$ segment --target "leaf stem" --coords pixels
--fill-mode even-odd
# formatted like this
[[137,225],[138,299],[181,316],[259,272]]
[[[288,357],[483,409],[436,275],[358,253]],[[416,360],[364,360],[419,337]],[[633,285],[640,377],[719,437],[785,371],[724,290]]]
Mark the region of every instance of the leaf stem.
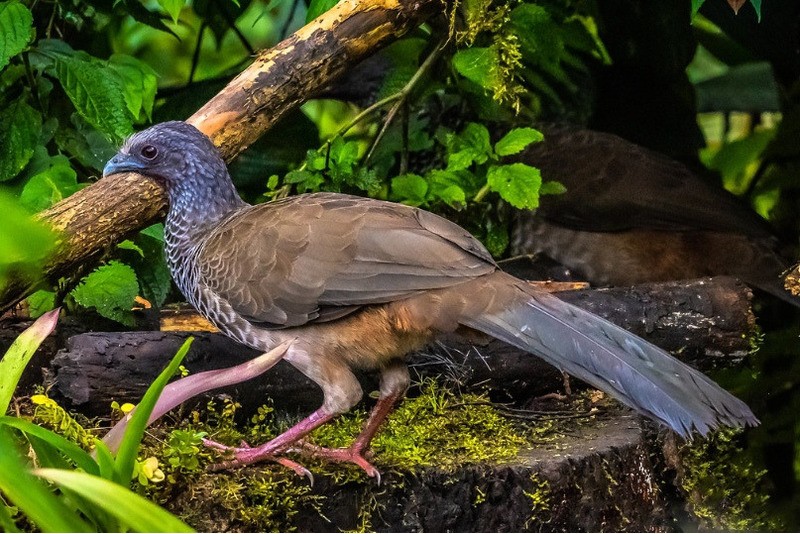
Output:
[[473,198],[474,203],[480,203],[489,192],[490,190],[488,183],[483,185]]

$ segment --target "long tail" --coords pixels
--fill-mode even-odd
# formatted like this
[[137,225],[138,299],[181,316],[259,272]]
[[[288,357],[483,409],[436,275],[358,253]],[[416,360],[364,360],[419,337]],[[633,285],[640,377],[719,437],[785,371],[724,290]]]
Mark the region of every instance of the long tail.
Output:
[[482,280],[481,292],[490,291],[488,302],[482,313],[463,315],[459,323],[483,332],[543,358],[547,362],[604,391],[636,410],[663,423],[684,437],[696,431],[703,435],[720,426],[756,426],[759,422],[746,404],[730,394],[704,375],[676,359],[663,350],[608,321],[565,302],[552,295],[535,289],[510,275],[499,271]]

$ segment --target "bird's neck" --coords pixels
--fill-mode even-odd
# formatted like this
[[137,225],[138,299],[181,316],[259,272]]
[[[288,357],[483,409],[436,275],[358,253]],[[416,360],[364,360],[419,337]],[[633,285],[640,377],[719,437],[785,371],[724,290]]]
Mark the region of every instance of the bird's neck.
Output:
[[186,292],[192,285],[192,264],[199,246],[211,230],[238,210],[248,205],[238,195],[230,179],[208,185],[187,180],[175,187],[169,189],[169,209],[165,224],[165,248],[168,264],[176,282],[187,298],[192,299]]

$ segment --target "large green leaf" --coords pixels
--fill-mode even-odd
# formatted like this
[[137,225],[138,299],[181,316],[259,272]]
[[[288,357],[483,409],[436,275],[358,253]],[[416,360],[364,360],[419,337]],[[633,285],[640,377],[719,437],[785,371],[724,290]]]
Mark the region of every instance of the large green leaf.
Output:
[[490,167],[487,173],[487,182],[490,188],[513,206],[520,209],[533,209],[539,206],[539,191],[542,181],[540,171],[533,167],[520,163]]
[[40,51],[52,60],[55,74],[77,111],[88,123],[116,140],[121,140],[131,133],[133,117],[125,97],[126,91],[119,73],[106,63],[81,52],[66,52],[63,46],[46,46],[44,42],[40,46]]
[[38,143],[42,125],[41,115],[25,101],[25,94],[10,103],[5,109],[0,111],[0,171],[0,182],[12,179],[25,167],[30,160]]
[[33,18],[31,12],[23,5],[19,2],[16,1],[0,2],[0,71],[9,63],[10,58],[22,52],[30,41],[33,34]]
[[94,530],[50,491],[47,485],[28,471],[25,461],[7,427],[0,427],[0,489],[6,498],[22,510],[43,532],[90,532]]
[[173,23],[177,23],[182,9],[186,2],[186,0],[158,0],[158,3],[162,9],[164,9],[171,18]]
[[394,199],[410,205],[418,206],[425,202],[428,190],[428,184],[426,180],[420,176],[415,174],[406,174],[392,178],[391,185],[391,190]]
[[135,298],[138,294],[139,286],[135,272],[130,266],[117,261],[113,261],[100,267],[88,275],[71,293],[76,302],[85,307],[93,307],[103,316],[127,325],[132,325],[133,321],[131,310]]
[[54,330],[60,310],[56,309],[44,315],[35,321],[32,325],[19,335],[0,361],[0,416],[5,415],[15,389],[24,369],[41,343]]
[[37,469],[33,473],[79,495],[115,518],[123,525],[140,532],[195,532],[192,528],[170,513],[154,503],[111,481],[86,473],[56,469]]

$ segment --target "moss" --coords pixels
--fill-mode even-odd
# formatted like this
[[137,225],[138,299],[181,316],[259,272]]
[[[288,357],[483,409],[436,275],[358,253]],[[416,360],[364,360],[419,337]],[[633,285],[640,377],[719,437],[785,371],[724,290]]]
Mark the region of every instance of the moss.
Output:
[[781,526],[776,518],[768,516],[767,507],[768,496],[765,486],[766,471],[755,467],[751,459],[746,456],[738,441],[742,430],[721,430],[708,438],[684,445],[680,451],[683,470],[680,486],[686,493],[691,510],[705,530],[739,531],[780,530]]
[[95,436],[85,428],[90,425],[90,421],[82,416],[73,417],[55,401],[43,393],[31,396],[31,401],[34,406],[33,414],[31,418],[32,422],[54,431],[67,439],[76,443],[86,450],[90,450],[93,446]]
[[[420,395],[406,400],[392,413],[372,444],[377,466],[400,472],[407,472],[433,465],[445,470],[452,470],[459,466],[484,462],[501,463],[517,456],[521,447],[528,442],[525,429],[503,416],[483,395],[465,394],[459,396],[429,379],[420,384]],[[364,410],[346,415],[314,432],[311,438],[319,445],[330,447],[344,447],[349,445],[360,430],[366,415]]]
[[532,523],[546,523],[548,515],[551,509],[551,505],[552,495],[549,482],[545,479],[540,478],[537,474],[530,475],[531,487],[530,491],[524,491],[524,495],[531,500],[531,514],[525,526],[527,530]]

